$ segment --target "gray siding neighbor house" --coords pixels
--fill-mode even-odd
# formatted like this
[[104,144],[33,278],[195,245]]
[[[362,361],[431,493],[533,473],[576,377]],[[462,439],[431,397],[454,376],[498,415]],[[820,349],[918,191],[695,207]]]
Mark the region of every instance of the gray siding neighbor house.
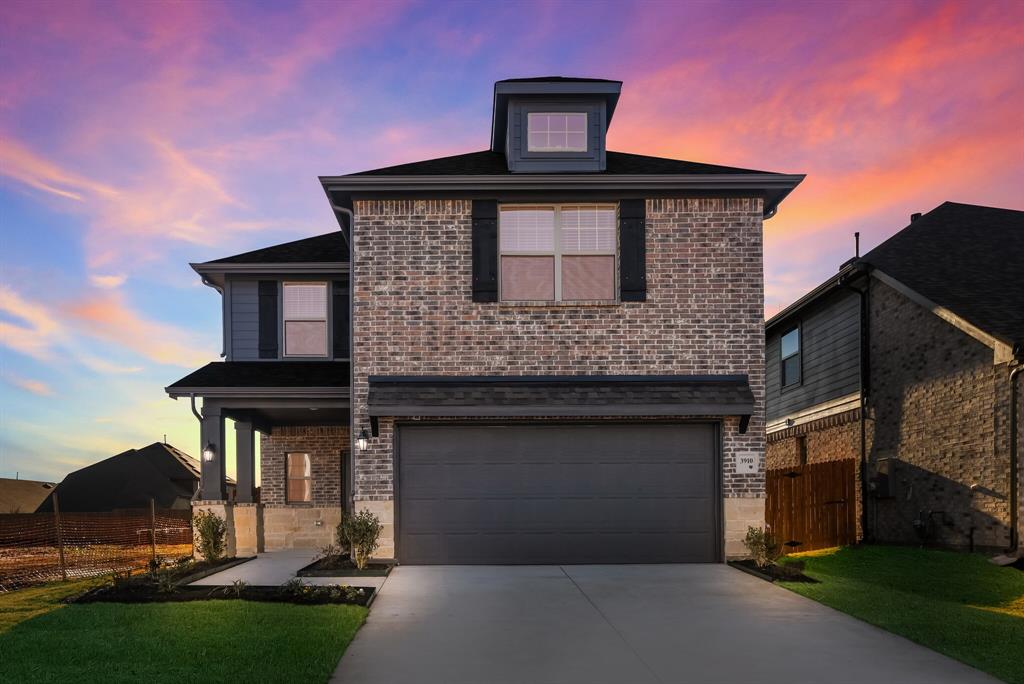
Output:
[[[762,224],[804,177],[609,151],[605,142],[623,85],[613,80],[545,77],[500,81],[494,85],[491,140],[485,150],[319,180],[340,227],[331,233],[192,266],[222,296],[225,357],[166,387],[171,397],[191,402],[200,423],[203,473],[199,508],[217,511],[232,521],[231,546],[238,552],[323,546],[346,511],[370,510],[385,526],[378,555],[408,564],[717,562],[741,552],[746,526],[764,524],[764,400]],[[238,438],[238,495],[232,503],[225,495],[224,419],[232,419]],[[261,502],[252,500],[256,432],[261,438]]]
[[843,459],[855,460],[858,480],[858,530],[861,537],[875,541],[1017,552],[1021,530],[1021,376],[1024,348],[1024,212],[948,202],[923,215],[916,214],[907,227],[859,259],[851,260],[833,277],[766,322],[767,461],[770,469]]

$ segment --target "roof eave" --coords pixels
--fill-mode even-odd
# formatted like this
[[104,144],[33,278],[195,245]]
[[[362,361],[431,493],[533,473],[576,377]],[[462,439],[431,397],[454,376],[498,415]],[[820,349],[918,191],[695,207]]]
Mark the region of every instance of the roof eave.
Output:
[[164,391],[173,399],[194,396],[209,398],[284,398],[315,399],[320,398],[347,399],[350,395],[349,389],[345,387],[243,387],[201,386],[189,387],[167,386]]
[[351,265],[347,262],[276,262],[234,263],[202,262],[200,263],[190,263],[190,267],[198,274],[222,284],[224,277],[228,275],[247,274],[261,275],[275,274],[314,275],[344,274],[349,272]]
[[356,194],[373,192],[476,191],[518,190],[523,191],[641,190],[672,191],[755,191],[766,194],[764,216],[773,216],[778,205],[805,178],[804,174],[751,173],[738,174],[582,174],[461,175],[325,176],[319,178],[326,191]]
[[780,311],[765,322],[765,329],[766,335],[773,329],[786,321],[796,314],[825,296],[846,285],[851,277],[864,272],[865,264],[859,260],[845,265],[834,275]]

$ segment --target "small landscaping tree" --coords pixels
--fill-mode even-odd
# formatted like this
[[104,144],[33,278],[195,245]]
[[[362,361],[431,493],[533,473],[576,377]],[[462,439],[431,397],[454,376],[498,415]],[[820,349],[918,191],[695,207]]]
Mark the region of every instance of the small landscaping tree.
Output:
[[195,532],[197,548],[203,559],[209,562],[215,562],[223,557],[226,546],[227,526],[225,520],[211,511],[201,510],[193,516],[193,528]]
[[770,530],[763,528],[749,526],[743,543],[750,553],[756,565],[761,568],[774,564],[780,554],[780,546]]
[[371,555],[379,546],[379,538],[382,531],[382,525],[378,517],[368,510],[365,509],[344,518],[340,526],[340,537],[347,541],[353,562],[359,570],[364,569]]

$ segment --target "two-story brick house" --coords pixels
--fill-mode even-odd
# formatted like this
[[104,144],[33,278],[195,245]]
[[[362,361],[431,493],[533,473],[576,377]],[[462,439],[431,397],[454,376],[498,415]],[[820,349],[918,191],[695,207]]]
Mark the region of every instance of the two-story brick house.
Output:
[[[225,298],[226,361],[209,365],[168,388],[173,397],[203,397],[204,506],[221,507],[233,518],[240,548],[325,544],[343,509],[370,509],[386,524],[380,555],[406,563],[708,562],[738,553],[748,524],[763,524],[765,449],[762,224],[803,177],[606,151],[605,139],[622,89],[619,81],[550,77],[496,82],[489,150],[320,180],[342,228],[338,233],[194,266]],[[223,504],[223,417],[235,418],[246,473],[251,470],[251,432],[262,431],[262,503]],[[239,470],[239,492],[250,486]]]
[[1024,350],[1024,212],[948,202],[923,215],[915,214],[908,226],[860,258],[845,263],[838,273],[766,322],[767,468],[791,468],[800,464],[847,459],[856,462],[858,534],[873,541],[912,544],[923,542],[957,548],[1016,552],[1021,532],[1021,473],[1019,458],[1024,411],[1019,397]]

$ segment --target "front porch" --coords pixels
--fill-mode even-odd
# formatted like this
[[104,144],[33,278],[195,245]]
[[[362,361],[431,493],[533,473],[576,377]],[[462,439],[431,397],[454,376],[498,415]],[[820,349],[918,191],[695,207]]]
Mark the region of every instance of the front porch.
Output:
[[[192,509],[213,511],[228,523],[228,554],[242,556],[284,549],[314,550],[333,543],[348,490],[349,455],[351,451],[350,400],[347,362],[267,362],[227,362],[210,364],[167,388],[171,398],[187,398],[200,425],[201,479]],[[228,496],[227,469],[234,458],[236,487],[234,497]],[[233,421],[235,453],[228,453],[227,421]],[[257,469],[256,433],[260,434],[259,465]],[[202,399],[201,410],[195,399]],[[261,481],[257,488],[257,470]]]

